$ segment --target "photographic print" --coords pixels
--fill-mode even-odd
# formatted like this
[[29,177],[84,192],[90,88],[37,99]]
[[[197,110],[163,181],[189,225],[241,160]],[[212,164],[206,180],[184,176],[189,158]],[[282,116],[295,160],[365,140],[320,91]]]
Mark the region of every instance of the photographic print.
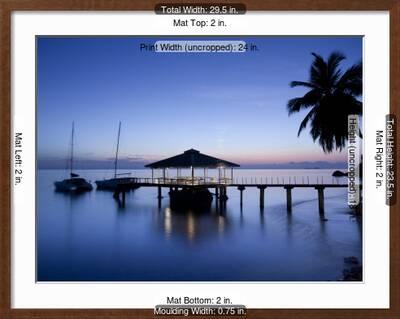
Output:
[[37,173],[36,216],[37,224],[36,281],[260,281],[288,282],[363,281],[362,142],[363,100],[362,65],[363,40],[361,36],[154,37],[122,36],[73,37],[37,36],[36,93]]

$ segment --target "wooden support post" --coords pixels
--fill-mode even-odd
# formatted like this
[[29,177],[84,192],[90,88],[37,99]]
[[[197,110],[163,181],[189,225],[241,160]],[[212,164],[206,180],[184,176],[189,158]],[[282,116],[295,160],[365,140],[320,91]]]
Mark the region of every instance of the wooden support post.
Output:
[[223,201],[227,201],[228,197],[227,194],[227,190],[226,186],[222,186],[220,191],[221,195],[220,196]]
[[319,213],[320,217],[324,218],[324,187],[316,187],[316,188],[318,191],[318,195]]
[[158,194],[157,198],[160,199],[162,198],[162,190],[161,186],[158,186]]
[[267,187],[263,186],[259,185],[261,186],[257,186],[257,187],[260,191],[260,208],[264,208],[264,202],[265,188]]
[[161,209],[162,197],[162,190],[161,186],[159,186],[157,187],[158,191],[157,199],[158,203],[158,208]]
[[292,187],[288,186],[286,186],[285,189],[286,189],[287,203],[287,211],[290,212],[292,211]]
[[225,188],[221,187],[219,189],[219,200],[221,205],[223,205],[225,199],[223,198],[225,197],[224,193],[224,189]]
[[[115,190],[113,194],[113,198],[118,202],[121,207],[125,207],[125,198],[126,188],[121,186],[122,185],[118,185]],[[121,198],[120,200],[120,195],[122,192]]]
[[226,204],[226,200],[225,197],[226,197],[225,193],[225,189],[223,187],[221,190],[222,195],[221,198],[221,209],[223,209],[224,208]]
[[238,190],[240,191],[240,205],[242,208],[243,204],[243,192],[245,189],[245,187],[243,186],[238,186]]
[[120,190],[119,192],[119,188],[118,185],[113,194],[113,198],[117,200],[119,200],[119,196]]

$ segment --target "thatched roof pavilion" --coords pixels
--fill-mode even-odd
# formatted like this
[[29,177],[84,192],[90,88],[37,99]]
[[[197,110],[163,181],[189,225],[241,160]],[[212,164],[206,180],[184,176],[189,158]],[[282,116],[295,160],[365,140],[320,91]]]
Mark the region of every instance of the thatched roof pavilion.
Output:
[[221,159],[204,154],[201,153],[197,150],[193,149],[189,149],[183,153],[172,157],[168,158],[152,163],[146,165],[146,167],[153,169],[162,169],[164,178],[165,178],[165,169],[172,168],[176,168],[177,172],[181,169],[191,169],[191,175],[192,181],[194,178],[194,168],[204,168],[204,178],[206,178],[206,169],[210,168],[213,169],[218,169],[220,175],[220,169],[231,168],[231,178],[233,179],[233,167],[239,167],[240,165]]
[[183,153],[169,158],[165,159],[146,165],[146,167],[155,169],[172,168],[214,168],[223,167],[227,168],[232,167],[239,167],[240,165],[221,159],[216,158],[205,154],[200,153],[198,150],[193,149],[189,149]]

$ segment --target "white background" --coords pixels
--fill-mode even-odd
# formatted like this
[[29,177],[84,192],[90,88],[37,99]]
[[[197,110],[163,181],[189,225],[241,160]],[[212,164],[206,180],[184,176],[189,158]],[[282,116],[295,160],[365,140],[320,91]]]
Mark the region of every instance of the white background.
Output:
[[[140,12],[70,12],[15,12],[12,17],[12,97],[13,131],[23,133],[23,167],[24,171],[23,182],[14,188],[12,203],[12,306],[16,308],[152,308],[156,304],[165,303],[167,296],[229,297],[233,303],[253,308],[387,308],[389,304],[389,209],[384,204],[384,192],[375,189],[374,164],[375,131],[384,128],[384,115],[389,112],[389,14],[385,12],[298,12],[260,12],[237,16],[224,16],[227,28],[209,28],[172,27],[172,17]],[[364,281],[360,283],[336,282],[273,283],[263,282],[253,283],[219,282],[187,283],[127,283],[35,283],[35,35],[225,35],[364,35],[364,168]],[[200,16],[200,19],[219,18],[215,16]]]

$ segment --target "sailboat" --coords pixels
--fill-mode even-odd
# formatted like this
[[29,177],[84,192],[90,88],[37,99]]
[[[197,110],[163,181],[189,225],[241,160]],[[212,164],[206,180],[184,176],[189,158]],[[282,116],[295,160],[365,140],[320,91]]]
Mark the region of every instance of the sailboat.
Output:
[[83,178],[79,177],[79,175],[73,172],[73,159],[74,151],[73,153],[74,141],[74,122],[72,123],[71,144],[71,152],[69,161],[70,163],[70,178],[59,181],[54,182],[55,187],[56,191],[63,192],[77,192],[90,191],[93,189],[92,185]]
[[120,141],[121,125],[121,120],[119,123],[117,138],[117,145],[115,158],[114,163],[114,177],[110,179],[107,179],[95,181],[96,185],[97,185],[97,189],[104,190],[114,190],[120,185],[129,186],[129,188],[135,188],[133,184],[135,179],[130,177],[119,177],[117,176],[129,174],[131,173],[127,173],[119,174],[117,173],[118,169],[118,161],[119,145]]

